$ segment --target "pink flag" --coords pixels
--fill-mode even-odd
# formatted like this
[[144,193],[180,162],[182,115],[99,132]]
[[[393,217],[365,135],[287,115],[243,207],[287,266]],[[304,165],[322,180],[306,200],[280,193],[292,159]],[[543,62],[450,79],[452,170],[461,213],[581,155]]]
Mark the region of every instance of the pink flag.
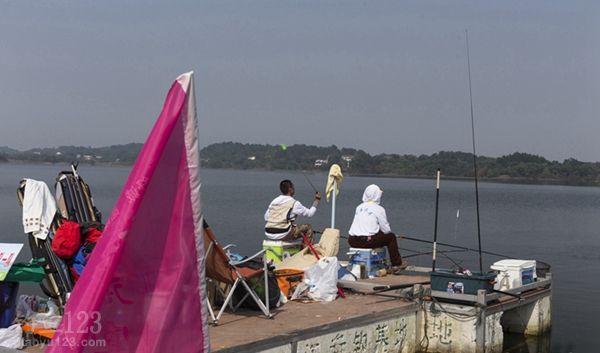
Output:
[[204,254],[202,235],[199,166],[199,149],[192,72],[179,76],[170,89],[162,111],[141,151],[107,224],[102,238],[96,247],[66,306],[64,316],[47,352],[111,352],[163,353],[168,352],[209,352],[209,342],[202,261]]

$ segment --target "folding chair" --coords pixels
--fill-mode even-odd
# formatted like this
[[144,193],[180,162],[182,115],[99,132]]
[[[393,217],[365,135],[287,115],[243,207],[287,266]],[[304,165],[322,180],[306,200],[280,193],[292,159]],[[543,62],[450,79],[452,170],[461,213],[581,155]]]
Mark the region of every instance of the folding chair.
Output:
[[[44,281],[40,282],[40,286],[45,295],[57,300],[61,308],[66,302],[73,288],[74,284],[67,266],[64,261],[54,254],[51,248],[52,239],[50,236],[46,239],[39,239],[28,233],[28,240],[32,256],[44,269],[47,275]],[[25,179],[21,181],[17,190],[17,197],[21,208],[23,205],[26,181]],[[57,214],[54,218],[50,227],[53,234],[59,226],[59,215]]]
[[[269,307],[268,265],[266,256],[263,256],[263,268],[255,269],[240,266],[259,256],[264,254],[266,250],[262,250],[252,256],[240,261],[233,261],[217,241],[214,233],[210,227],[203,221],[205,251],[204,266],[208,280],[224,283],[226,287],[224,291],[217,283],[213,282],[215,286],[216,292],[225,298],[216,316],[213,310],[213,305],[207,295],[207,301],[208,309],[212,319],[213,324],[217,325],[227,305],[235,312],[246,299],[251,298],[258,306],[263,313],[268,318],[272,318]],[[265,302],[263,303],[252,287],[248,283],[249,280],[260,277],[264,276],[265,290]],[[234,292],[240,285],[246,292],[243,297],[235,305],[233,302]]]

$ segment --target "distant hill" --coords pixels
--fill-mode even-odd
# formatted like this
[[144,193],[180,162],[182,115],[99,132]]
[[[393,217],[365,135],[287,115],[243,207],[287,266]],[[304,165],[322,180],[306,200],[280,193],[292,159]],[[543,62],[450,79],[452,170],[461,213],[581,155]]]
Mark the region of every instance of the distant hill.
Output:
[[[473,178],[473,157],[471,153],[452,151],[443,151],[429,155],[391,154],[382,154],[372,155],[364,151],[351,148],[339,148],[334,145],[328,147],[307,145],[296,145],[288,146],[224,142],[210,145],[201,149],[202,166],[210,168],[279,170],[318,170],[327,171],[333,163],[341,165],[344,174],[399,177],[433,177],[437,168],[441,168],[443,175],[448,178]],[[545,157],[519,152],[496,158],[478,155],[478,175],[481,179],[502,182],[600,186],[600,163],[582,162],[571,158],[561,162],[547,160]],[[60,163],[75,161],[94,164],[133,164],[142,146],[139,142],[130,144],[102,147],[64,146],[49,148],[38,148],[25,151],[20,151],[5,147],[0,147],[0,161],[7,160],[31,162]]]
[[96,163],[123,164],[132,164],[136,159],[143,144],[139,143],[132,143],[124,145],[116,145],[104,147],[64,146],[45,148],[36,148],[24,151],[13,150],[17,153],[6,154],[10,160],[31,162],[68,163],[73,161],[77,161],[94,164]]
[[10,148],[7,146],[0,146],[0,154],[7,155],[11,155],[20,153],[20,151],[15,149]]
[[[445,177],[462,178],[473,178],[473,154],[464,152],[443,151],[429,155],[391,154],[370,155],[364,151],[350,148],[339,148],[335,146],[324,147],[301,145],[295,145],[285,148],[275,145],[245,144],[230,142],[211,144],[201,150],[202,166],[213,168],[248,169],[283,170],[328,170],[333,163],[339,164],[345,173],[352,175],[364,175],[402,177],[433,177],[439,167]],[[485,180],[520,183],[539,183],[573,185],[600,185],[600,163],[581,162],[574,159],[568,159],[562,162],[548,160],[540,156],[517,152],[497,158],[478,156],[478,177]]]

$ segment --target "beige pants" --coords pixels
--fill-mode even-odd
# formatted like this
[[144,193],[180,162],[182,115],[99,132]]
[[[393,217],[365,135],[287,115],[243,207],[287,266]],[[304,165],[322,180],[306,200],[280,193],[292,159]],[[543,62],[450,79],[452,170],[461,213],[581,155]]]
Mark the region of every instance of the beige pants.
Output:
[[302,233],[304,233],[311,242],[312,244],[313,238],[313,230],[311,224],[300,224],[298,225],[294,224],[290,230],[290,232],[282,239],[280,240],[291,240],[302,239]]

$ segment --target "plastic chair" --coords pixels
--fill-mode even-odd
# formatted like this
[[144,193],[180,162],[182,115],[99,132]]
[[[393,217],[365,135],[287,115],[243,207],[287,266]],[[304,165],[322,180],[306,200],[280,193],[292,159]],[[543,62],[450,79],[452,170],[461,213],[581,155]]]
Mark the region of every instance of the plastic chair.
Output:
[[[207,294],[207,302],[208,308],[213,324],[217,324],[228,305],[232,311],[236,311],[243,302],[249,298],[253,300],[267,318],[273,318],[269,308],[268,267],[266,256],[263,256],[263,268],[255,269],[240,266],[250,261],[265,253],[264,249],[253,255],[240,261],[232,261],[225,250],[218,242],[212,229],[204,222],[204,233],[203,231],[205,249],[204,266],[207,279],[226,284],[225,291],[214,282],[216,291],[225,298],[217,314],[213,311],[213,306]],[[250,280],[261,276],[264,276],[265,290],[265,302],[263,303],[252,287],[247,283]],[[234,292],[240,286],[245,289],[245,295],[234,306],[233,302]]]

